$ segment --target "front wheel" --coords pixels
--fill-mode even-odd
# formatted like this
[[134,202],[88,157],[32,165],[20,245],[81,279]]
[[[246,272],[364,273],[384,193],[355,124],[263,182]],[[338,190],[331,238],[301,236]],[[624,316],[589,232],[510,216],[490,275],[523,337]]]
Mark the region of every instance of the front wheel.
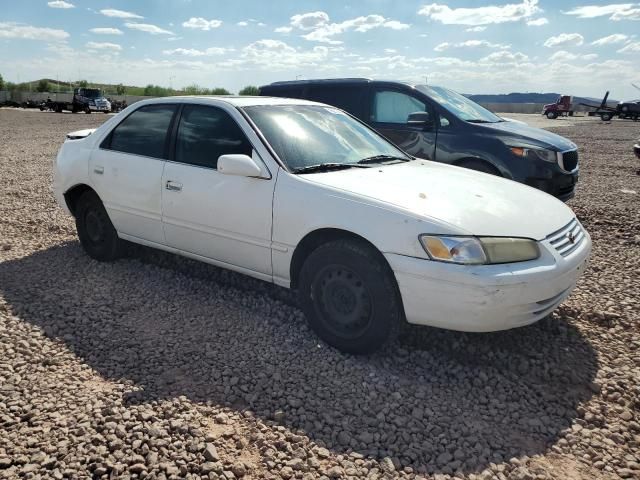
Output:
[[488,163],[483,160],[475,159],[464,160],[456,165],[458,166],[472,170],[481,172],[486,173],[497,176],[502,176],[499,170],[492,165]]
[[610,121],[612,119],[613,115],[609,113],[605,113],[607,114],[601,114],[601,120],[604,121]]
[[557,113],[553,111],[550,111],[546,113],[546,117],[549,119],[556,119],[558,115],[557,114]]
[[310,326],[326,343],[344,352],[358,354],[372,353],[378,349],[393,336],[403,316],[402,304],[393,274],[378,252],[365,243],[352,240],[338,240],[324,244],[311,253],[305,262],[300,273],[298,299]]
[[76,226],[79,239],[83,248],[88,255],[94,259],[100,261],[112,261],[116,259],[122,254],[123,243],[118,236],[116,231],[100,199],[96,193],[92,191],[88,191],[81,196],[78,201],[75,210],[75,214]]

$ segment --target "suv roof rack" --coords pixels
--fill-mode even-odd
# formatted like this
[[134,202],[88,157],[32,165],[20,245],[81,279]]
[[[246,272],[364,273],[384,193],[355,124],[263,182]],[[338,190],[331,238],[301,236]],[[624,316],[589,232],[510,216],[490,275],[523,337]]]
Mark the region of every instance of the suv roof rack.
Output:
[[279,81],[273,82],[269,85],[277,86],[278,85],[286,85],[305,84],[321,82],[324,83],[335,83],[344,82],[365,83],[373,80],[369,78],[365,78],[356,77],[352,78],[340,78],[318,79],[292,80],[286,81]]

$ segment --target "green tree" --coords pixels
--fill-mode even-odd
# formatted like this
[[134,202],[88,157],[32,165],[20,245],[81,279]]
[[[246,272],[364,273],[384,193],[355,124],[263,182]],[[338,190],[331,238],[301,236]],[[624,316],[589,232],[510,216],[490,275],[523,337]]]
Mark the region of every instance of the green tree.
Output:
[[0,73],[0,90],[4,90],[5,84],[2,76]]
[[39,80],[36,88],[37,92],[48,92],[49,90],[49,84],[47,80],[43,79],[42,79],[40,80]]
[[126,89],[122,83],[121,83],[116,86],[116,91],[117,95],[124,95],[126,91]]
[[78,83],[78,87],[83,88],[87,88],[88,86],[89,85],[87,80],[80,80]]
[[216,88],[211,89],[209,94],[212,95],[229,95],[232,93],[230,92],[224,88],[220,87],[216,87]]
[[246,86],[239,91],[239,95],[255,96],[259,95],[259,91],[258,87],[250,85],[251,86]]

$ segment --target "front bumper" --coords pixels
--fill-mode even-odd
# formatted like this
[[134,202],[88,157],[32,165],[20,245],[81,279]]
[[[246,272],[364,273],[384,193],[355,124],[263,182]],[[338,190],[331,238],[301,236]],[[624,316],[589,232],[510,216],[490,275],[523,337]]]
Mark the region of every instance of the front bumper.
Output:
[[89,108],[93,113],[93,111],[100,112],[110,112],[111,110],[110,106],[103,106],[105,105],[98,106],[94,105],[90,105]]
[[394,254],[384,254],[395,274],[403,302],[406,320],[410,323],[462,331],[481,332],[504,330],[531,324],[550,314],[569,296],[583,272],[591,249],[591,241],[585,230],[586,237],[577,249],[564,258],[545,240],[541,242],[541,257],[534,261],[515,264],[472,266],[448,264]]

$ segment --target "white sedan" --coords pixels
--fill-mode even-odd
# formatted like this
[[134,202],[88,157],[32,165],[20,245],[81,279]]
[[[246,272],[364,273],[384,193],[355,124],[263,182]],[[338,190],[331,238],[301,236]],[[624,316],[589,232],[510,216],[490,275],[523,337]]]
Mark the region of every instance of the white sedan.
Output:
[[309,324],[326,343],[352,353],[372,352],[389,339],[398,321],[464,331],[494,331],[528,325],[548,315],[570,294],[583,270],[592,245],[588,234],[567,205],[545,193],[511,181],[457,167],[416,159],[404,153],[365,125],[337,108],[307,101],[262,97],[173,97],[137,102],[96,129],[70,133],[57,156],[53,186],[58,202],[74,216],[80,241],[89,256],[102,262],[117,259],[126,240],[190,257],[296,290]]

